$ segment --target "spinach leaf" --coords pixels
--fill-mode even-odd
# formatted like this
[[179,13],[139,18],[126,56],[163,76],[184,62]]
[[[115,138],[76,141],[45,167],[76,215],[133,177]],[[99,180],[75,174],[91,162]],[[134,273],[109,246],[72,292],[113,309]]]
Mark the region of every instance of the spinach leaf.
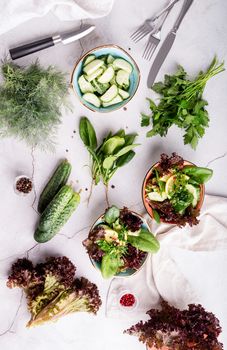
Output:
[[116,167],[121,167],[125,165],[126,164],[131,161],[131,159],[135,156],[135,152],[131,150],[132,151],[130,151],[124,155],[120,156],[116,161]]
[[152,209],[153,213],[154,219],[157,223],[160,223],[160,217],[158,212],[156,211],[158,210]]
[[127,146],[126,146],[122,148],[119,152],[117,152],[114,156],[117,158],[127,153],[134,148],[140,145],[141,144],[132,144]]
[[93,180],[96,185],[101,181],[106,185],[107,185],[109,181],[117,170],[119,168],[126,164],[135,156],[135,152],[131,150],[138,145],[133,143],[137,134],[134,133],[130,134],[125,134],[125,132],[122,128],[113,135],[110,131],[99,146],[97,146],[97,140],[95,131],[92,125],[86,117],[82,117],[80,121],[79,131],[81,139],[87,148],[92,157],[92,176]]
[[125,143],[124,137],[114,136],[105,141],[102,147],[102,152],[106,155],[112,155],[117,148],[124,145]]
[[114,206],[112,206],[106,211],[104,216],[105,220],[108,224],[112,224],[118,219],[120,215],[120,211],[117,207],[113,205]]
[[134,141],[137,135],[136,133],[132,133],[134,134],[129,134],[124,136],[125,143],[125,147],[126,146],[133,144]]
[[103,168],[108,170],[113,167],[114,163],[117,159],[118,158],[126,154],[132,149],[139,145],[140,144],[133,144],[131,145],[130,145],[123,147],[120,151],[113,155],[111,155],[108,157],[104,159],[103,164]]
[[80,121],[79,130],[80,136],[82,140],[85,145],[93,150],[95,150],[97,146],[97,140],[95,131],[92,125],[89,120],[85,117],[82,117]]
[[213,174],[213,170],[207,168],[191,166],[187,166],[183,168],[182,172],[187,175],[198,184],[202,184],[206,182],[211,178]]
[[103,163],[102,165],[104,169],[109,170],[111,168],[112,168],[113,165],[116,159],[116,157],[112,155],[113,156],[110,156],[104,159]]
[[117,273],[119,272],[119,268],[122,266],[122,262],[120,256],[111,254],[107,254],[103,256],[101,264],[101,272],[103,277],[107,279],[108,278],[112,277]]
[[160,246],[159,241],[155,238],[153,234],[147,230],[143,229],[142,228],[138,236],[136,236],[128,234],[128,235],[127,239],[130,244],[141,251],[154,253],[158,251]]
[[120,129],[118,132],[113,135],[114,136],[118,136],[122,138],[126,137],[125,136],[125,132],[124,129]]

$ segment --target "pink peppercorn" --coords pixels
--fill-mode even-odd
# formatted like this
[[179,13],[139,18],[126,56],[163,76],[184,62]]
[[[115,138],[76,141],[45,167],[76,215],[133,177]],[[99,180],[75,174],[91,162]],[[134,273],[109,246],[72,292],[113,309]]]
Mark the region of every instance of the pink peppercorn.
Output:
[[125,307],[132,307],[135,303],[136,300],[133,294],[127,293],[129,294],[124,294],[120,299],[120,304]]

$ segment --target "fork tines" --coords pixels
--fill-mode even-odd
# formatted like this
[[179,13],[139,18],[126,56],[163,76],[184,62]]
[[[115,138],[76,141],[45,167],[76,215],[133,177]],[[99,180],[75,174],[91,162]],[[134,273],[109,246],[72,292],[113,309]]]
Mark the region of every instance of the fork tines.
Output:
[[138,28],[131,36],[132,40],[135,42],[137,42],[147,35],[153,30],[154,26],[152,26],[148,21],[144,21],[146,22]]
[[159,43],[160,40],[157,38],[156,38],[152,35],[151,34],[148,40],[147,44],[143,53],[143,58],[149,60],[150,60],[156,48]]

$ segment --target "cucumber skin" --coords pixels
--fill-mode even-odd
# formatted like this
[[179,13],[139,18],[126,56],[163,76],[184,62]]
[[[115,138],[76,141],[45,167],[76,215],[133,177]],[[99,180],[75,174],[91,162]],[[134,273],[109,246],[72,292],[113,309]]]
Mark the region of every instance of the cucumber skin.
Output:
[[73,191],[72,187],[67,185],[64,185],[55,196],[44,211],[41,216],[38,227],[39,231],[50,231],[54,223],[57,218],[63,211],[66,206],[72,197],[74,192]]
[[72,197],[69,201],[64,209],[59,215],[53,224],[51,229],[46,231],[41,231],[38,226],[35,232],[34,236],[35,240],[39,243],[44,243],[48,241],[54,237],[60,230],[68,220],[76,209],[80,202],[80,196],[79,194],[75,192]]
[[63,160],[58,166],[55,171],[51,178],[45,187],[40,196],[40,198],[38,204],[38,212],[41,214],[52,200],[62,186],[66,184],[70,175],[72,167],[70,163],[66,160]]

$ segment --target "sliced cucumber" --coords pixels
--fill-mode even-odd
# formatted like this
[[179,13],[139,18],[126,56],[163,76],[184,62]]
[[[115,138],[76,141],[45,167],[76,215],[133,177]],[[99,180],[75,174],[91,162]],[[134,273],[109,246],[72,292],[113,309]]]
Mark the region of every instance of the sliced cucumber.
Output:
[[112,67],[108,67],[104,72],[98,79],[98,82],[104,84],[110,82],[111,80],[114,76],[114,69]]
[[113,61],[113,65],[115,69],[121,69],[129,73],[130,75],[132,71],[132,67],[130,63],[123,59],[119,58],[118,58]]
[[155,201],[161,202],[165,200],[166,198],[167,200],[167,196],[165,192],[160,193],[158,192],[150,192],[149,194],[148,192],[148,197],[150,200]]
[[114,99],[114,97],[116,97],[118,93],[118,89],[116,85],[112,85],[100,98],[102,102],[108,102]]
[[101,104],[100,100],[95,94],[91,93],[85,93],[83,96],[84,100],[85,100],[98,108],[99,108]]
[[93,83],[91,83],[96,92],[101,95],[105,93],[106,91],[110,86],[110,84],[109,83],[103,84],[99,83],[96,79],[91,82]]
[[97,59],[96,59],[92,61],[86,65],[83,69],[83,70],[87,75],[91,75],[92,74],[99,68],[104,65],[104,64],[103,60]]
[[193,196],[192,206],[195,207],[196,207],[197,204],[199,199],[200,193],[200,189],[193,186],[194,185],[188,184],[185,186],[186,188]]
[[91,62],[91,61],[95,60],[96,56],[94,55],[90,55],[86,57],[83,64],[84,66]]
[[116,77],[116,81],[119,86],[125,88],[123,89],[127,89],[129,86],[129,76],[130,74],[124,70],[119,70],[117,73]]
[[106,55],[99,56],[99,59],[104,61],[102,62],[106,63],[107,59],[106,61]]
[[107,58],[107,63],[109,64],[113,63],[114,59],[115,60],[113,56],[109,54]]
[[83,74],[78,80],[78,82],[80,89],[82,93],[90,92],[94,92],[95,90],[93,86],[92,86],[90,82],[88,82],[85,78]]
[[170,174],[166,174],[159,178],[161,179],[158,180],[165,182],[172,176],[171,172]]
[[89,75],[85,75],[86,80],[89,82],[90,82],[99,76],[103,73],[103,69],[101,68],[97,69],[96,71]]
[[115,57],[110,54],[97,57],[92,54],[85,57],[82,68],[84,73],[78,78],[78,84],[83,96],[84,100],[97,107],[98,109],[101,105],[105,107],[122,102],[130,97],[130,93],[127,91],[130,85],[130,74],[133,68],[131,64],[124,59]]
[[115,76],[111,79],[110,84],[113,85],[117,85]]
[[126,91],[123,90],[119,88],[118,91],[119,95],[124,99],[125,99],[129,98],[130,94]]
[[117,95],[115,98],[108,102],[103,102],[102,105],[104,107],[108,107],[108,106],[116,104],[122,102],[123,100],[120,95]]

